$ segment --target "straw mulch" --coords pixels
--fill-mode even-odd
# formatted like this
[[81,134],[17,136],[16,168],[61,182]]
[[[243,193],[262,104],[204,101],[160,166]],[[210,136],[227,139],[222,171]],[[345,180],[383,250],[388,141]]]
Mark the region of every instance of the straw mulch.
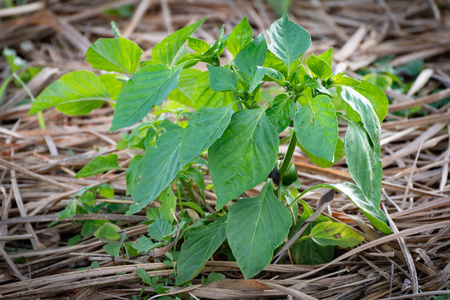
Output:
[[[450,183],[448,176],[450,157],[450,101],[450,3],[444,0],[358,1],[292,0],[291,18],[312,33],[313,45],[309,52],[319,53],[333,46],[336,54],[334,67],[356,77],[358,69],[372,65],[380,58],[391,56],[390,65],[395,67],[423,58],[426,65],[407,94],[386,90],[392,101],[387,119],[384,123],[381,141],[384,171],[382,205],[390,217],[394,235],[384,236],[374,230],[350,201],[340,194],[323,213],[348,224],[365,237],[365,242],[351,250],[339,250],[334,261],[322,266],[305,266],[286,264],[268,265],[263,275],[252,280],[243,280],[234,262],[209,261],[201,274],[220,272],[226,276],[225,280],[202,287],[198,278],[189,288],[170,288],[170,294],[183,293],[184,297],[220,299],[265,298],[292,299],[412,299],[420,293],[421,299],[445,299],[450,294]],[[163,257],[143,256],[114,260],[102,250],[103,243],[93,236],[83,238],[79,245],[67,246],[68,238],[80,233],[79,220],[114,220],[124,229],[131,241],[145,233],[147,226],[138,224],[146,219],[144,215],[102,214],[78,215],[48,228],[49,223],[57,220],[56,213],[65,208],[71,196],[85,186],[93,186],[106,182],[115,189],[115,198],[98,200],[125,203],[125,173],[109,173],[86,179],[74,179],[74,174],[95,156],[118,152],[121,165],[126,168],[132,153],[114,150],[120,135],[108,133],[113,111],[107,106],[84,117],[68,117],[52,109],[44,113],[46,129],[40,130],[36,116],[28,117],[29,104],[17,105],[28,96],[26,90],[10,83],[0,105],[0,215],[0,299],[126,299],[139,294],[144,285],[138,278],[136,267],[146,268],[150,276],[169,277],[174,270],[162,262]],[[36,96],[44,87],[67,72],[89,68],[83,57],[85,51],[98,37],[112,37],[109,22],[114,19],[124,36],[137,42],[149,57],[152,46],[170,32],[207,15],[209,19],[195,35],[210,42],[216,37],[221,24],[225,24],[227,32],[246,15],[256,32],[264,32],[278,16],[266,1],[156,0],[123,0],[113,1],[81,0],[63,1],[35,1],[9,9],[0,9],[0,47],[12,47],[33,66],[44,67],[26,86]],[[303,189],[322,182],[339,182],[351,180],[343,162],[328,170],[315,167],[299,152],[295,157]],[[127,6],[132,14],[128,17],[105,14],[104,10]],[[426,113],[404,117],[394,113],[418,106]],[[5,59],[0,59],[1,82],[10,74]],[[306,200],[315,208],[319,194],[310,194]],[[99,268],[76,270],[90,265],[94,261],[99,262]],[[208,203],[214,203],[214,195],[208,193]],[[152,288],[145,286],[145,294],[152,294]]]

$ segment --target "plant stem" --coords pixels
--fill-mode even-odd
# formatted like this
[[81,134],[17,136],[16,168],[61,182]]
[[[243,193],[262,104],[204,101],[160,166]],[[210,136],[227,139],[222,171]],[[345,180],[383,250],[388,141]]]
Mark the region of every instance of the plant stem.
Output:
[[178,178],[177,183],[177,194],[179,202],[179,205],[181,213],[185,212],[183,210],[183,208],[181,194],[180,181]]
[[290,140],[286,154],[283,159],[281,166],[279,170],[280,176],[280,182],[281,182],[288,168],[289,164],[290,163],[294,153],[297,141],[297,140],[295,132],[293,132]]

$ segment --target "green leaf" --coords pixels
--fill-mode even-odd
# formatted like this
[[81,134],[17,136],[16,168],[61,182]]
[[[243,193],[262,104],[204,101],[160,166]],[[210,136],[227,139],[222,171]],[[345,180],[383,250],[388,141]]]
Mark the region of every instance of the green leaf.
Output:
[[359,187],[352,183],[346,182],[339,184],[320,184],[312,187],[305,190],[302,194],[304,194],[312,190],[320,188],[331,188],[339,191],[347,195],[348,197],[363,213],[375,227],[377,229],[383,233],[388,234],[392,233],[392,231],[387,224],[387,219],[384,213],[380,208],[379,205],[367,199]]
[[287,68],[283,61],[281,60],[270,51],[268,50],[266,54],[266,57],[263,66],[264,67],[276,70],[283,74],[285,76],[287,76]]
[[288,70],[293,62],[311,46],[311,36],[306,30],[297,24],[289,20],[288,15],[284,14],[283,16],[271,25],[267,33],[271,42],[268,47],[271,52],[281,60],[284,62]]
[[126,191],[127,195],[132,195],[134,190],[136,178],[136,172],[141,161],[143,157],[143,155],[137,155],[131,159],[127,170],[126,173]]
[[100,38],[90,46],[86,53],[86,61],[95,69],[132,75],[138,69],[142,52],[138,45],[127,39],[119,37],[120,38]]
[[232,31],[227,41],[227,47],[234,57],[244,48],[248,46],[252,39],[252,29],[245,16],[241,21]]
[[144,268],[136,268],[138,275],[144,283],[151,286],[152,285],[152,281],[151,281],[150,277],[147,272]]
[[175,231],[174,231],[173,227],[166,219],[160,218],[148,226],[148,236],[154,240],[160,241],[164,241],[164,239],[173,235]]
[[323,158],[314,155],[310,153],[303,147],[302,147],[300,143],[297,144],[306,155],[307,155],[311,162],[320,167],[324,168],[328,168],[332,166],[337,162],[343,157],[345,153],[344,143],[339,137],[336,144],[336,146],[333,161],[329,161]]
[[188,37],[188,46],[193,50],[198,53],[203,53],[209,50],[210,49],[210,45],[204,41],[202,40],[190,37]]
[[337,85],[356,86],[360,84],[360,81],[356,79],[344,75],[344,73],[338,73],[340,74],[333,75],[333,84]]
[[132,189],[132,194],[134,202],[127,213],[129,215],[136,213],[157,197],[176,176],[178,170],[181,165],[179,161],[179,149],[183,133],[182,129],[168,131],[160,137],[145,153],[139,164],[136,168],[134,176],[129,178],[134,180],[134,185]]
[[110,97],[105,87],[98,77],[93,73],[89,71],[75,71],[64,75],[59,79],[51,84],[46,88],[41,93],[32,104],[29,114],[32,115],[44,109],[54,106],[59,111],[68,115],[85,115],[93,110],[101,107],[106,100],[110,100]]
[[176,211],[176,204],[177,200],[174,194],[171,186],[169,186],[159,195],[159,199],[162,205],[162,206],[159,210],[161,217],[162,217],[168,221],[172,221],[174,217],[173,216],[171,210]]
[[183,69],[180,74],[179,81],[177,88],[172,91],[167,98],[168,99],[175,101],[190,107],[194,107],[193,100],[194,87],[196,82],[198,78],[202,73],[199,69]]
[[181,144],[180,159],[181,164],[184,165],[190,162],[208,148],[223,134],[229,123],[234,112],[231,105],[228,106],[216,108],[203,107],[196,111],[191,117],[185,130]]
[[365,239],[358,234],[350,227],[342,223],[329,221],[327,222],[322,222],[314,226],[311,232],[311,237],[313,241],[322,246],[338,246],[342,248],[347,248],[355,246],[361,243]]
[[362,95],[351,87],[343,86],[340,95],[343,100],[355,111],[359,114],[365,129],[366,129],[371,141],[371,145],[375,145],[379,144],[379,140],[381,132],[381,128],[380,123],[374,110],[369,100]]
[[302,265],[315,265],[324,264],[329,262],[333,260],[334,256],[335,248],[334,246],[328,246],[324,247],[319,245],[313,241],[309,236],[305,236],[294,243],[290,248],[290,252],[294,263]]
[[116,259],[117,259],[120,253],[120,251],[122,244],[120,243],[113,243],[111,244],[107,244],[103,246],[103,250],[108,254]]
[[273,101],[272,107],[268,109],[266,113],[272,125],[276,128],[278,133],[280,133],[289,125],[290,121],[294,116],[296,111],[296,106],[293,100],[285,94],[280,94],[275,97]]
[[249,110],[242,110],[234,114],[229,125],[221,137],[210,147],[209,154],[209,161],[210,173],[215,187],[215,191],[217,196],[216,209],[219,210],[232,199],[236,198],[244,192],[262,182],[273,168],[275,164],[279,146],[278,131],[271,125],[264,108]]
[[319,92],[323,94],[327,95],[331,97],[332,96],[330,92],[318,82],[314,79],[307,75],[304,75],[303,80],[304,78],[304,86],[306,87],[310,87],[310,88]]
[[387,114],[389,102],[385,94],[382,89],[375,85],[365,80],[361,80],[360,84],[353,86],[353,89],[369,100],[380,122],[381,123]]
[[100,77],[99,78],[106,88],[106,89],[110,96],[114,101],[117,101],[118,96],[123,87],[125,83],[122,81],[117,79],[119,75],[113,74],[102,74],[98,76]]
[[306,99],[308,102],[297,110],[294,120],[294,128],[299,142],[307,151],[314,155],[330,161],[333,161],[338,135],[338,125],[334,107],[329,98],[320,94],[319,96],[311,99]]
[[248,46],[240,50],[240,51],[235,57],[233,61],[234,65],[249,78],[253,78],[258,66],[262,66],[265,60],[267,49],[267,44],[263,33],[254,38]]
[[229,104],[234,102],[234,98],[231,92],[225,92],[219,93],[215,92],[210,88],[209,77],[209,72],[203,72],[198,78],[196,82],[194,87],[194,91],[192,96],[194,108],[198,109],[202,107],[211,107],[215,108],[225,106]]
[[113,198],[114,196],[114,190],[112,187],[105,183],[102,183],[99,187],[97,191],[98,193],[99,194],[105,198]]
[[258,86],[260,84],[261,80],[268,81],[274,81],[281,85],[283,85],[285,80],[284,75],[280,72],[276,70],[270,68],[264,67],[260,67],[258,66],[256,71],[251,80],[248,93],[252,93]]
[[85,237],[90,235],[96,232],[103,224],[108,223],[110,223],[106,220],[88,220],[84,222],[81,232],[81,236]]
[[124,86],[118,97],[110,131],[112,132],[118,129],[134,125],[150,112],[154,105],[161,105],[165,99],[178,84],[178,78],[181,72],[181,68],[170,69],[163,65],[154,64],[143,67],[130,77]]
[[224,279],[225,279],[225,275],[224,275],[220,273],[211,272],[208,276],[207,278],[206,278],[202,276],[201,283],[202,281],[202,286],[206,286],[206,285],[214,282],[218,282]]
[[309,68],[315,75],[321,79],[325,79],[329,78],[332,74],[331,66],[321,59],[311,54],[309,58],[307,60],[307,64]]
[[121,168],[118,164],[118,154],[108,154],[106,157],[102,156],[97,156],[81,169],[74,177],[77,178],[83,177],[88,177],[102,173],[107,171]]
[[226,238],[226,234],[227,214],[216,221],[209,224],[209,225],[200,227],[199,229],[188,232],[185,241],[182,245],[177,265],[177,269],[176,284],[179,285],[189,281],[199,273],[203,267],[206,260],[213,255],[215,251],[219,248]]
[[198,169],[192,167],[187,170],[186,171],[186,175],[196,183],[198,187],[200,193],[203,199],[205,199],[205,197],[204,193],[205,187],[204,178],[202,172]]
[[206,65],[209,71],[209,80],[211,89],[216,92],[229,91],[237,91],[237,87],[238,79],[236,75],[229,69],[225,67],[215,67],[210,65]]
[[290,211],[276,198],[273,192],[271,183],[266,183],[259,196],[247,199],[240,199],[230,207],[227,228],[227,238],[230,246],[240,268],[246,279],[253,277],[269,264],[272,258],[274,249],[284,242],[287,236],[292,223]]
[[120,227],[114,224],[110,223],[104,223],[102,226],[95,231],[94,236],[100,239],[105,239],[113,241],[119,240],[120,238],[120,234],[119,236],[118,231],[120,231]]
[[81,235],[78,234],[70,238],[69,239],[67,243],[67,246],[72,246],[78,244],[81,240]]
[[60,220],[68,218],[72,218],[75,215],[76,211],[77,204],[75,200],[73,199],[71,199],[65,209],[57,213],[58,219]]
[[332,66],[333,48],[331,48],[326,51],[316,57],[324,61],[327,65],[331,67]]
[[165,38],[160,42],[155,45],[152,50],[152,60],[157,64],[164,64],[170,67],[174,66],[178,60],[186,53],[186,47],[184,46],[189,36],[193,34],[198,28],[207,18],[204,18],[181,29],[176,31]]
[[359,125],[357,123],[349,122],[344,141],[346,153],[346,160],[348,167],[348,171],[356,183],[361,189],[368,200],[376,206],[379,206],[381,197],[382,165],[380,155],[380,149],[379,144],[374,148],[371,147],[366,131]]
[[138,252],[139,253],[146,253],[156,248],[160,247],[164,245],[165,244],[161,242],[155,243],[149,238],[145,236],[141,236],[141,237],[137,239],[135,243],[132,244],[132,248],[136,249]]

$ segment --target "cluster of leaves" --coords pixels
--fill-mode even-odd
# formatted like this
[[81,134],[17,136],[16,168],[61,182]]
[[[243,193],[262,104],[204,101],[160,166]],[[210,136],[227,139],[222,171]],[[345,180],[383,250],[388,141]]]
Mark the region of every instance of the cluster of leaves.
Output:
[[[93,68],[108,72],[98,76],[90,71],[76,71],[65,75],[45,89],[29,109],[32,114],[52,106],[69,115],[86,114],[108,102],[115,108],[110,132],[132,126],[146,117],[146,121],[135,127],[129,135],[123,135],[119,147],[146,151],[132,159],[126,172],[127,192],[134,199],[127,215],[138,212],[156,199],[161,203],[160,209],[150,208],[147,213],[153,223],[149,227],[149,237],[141,237],[132,247],[145,252],[170,241],[174,232],[172,214],[178,204],[182,213],[184,206],[197,213],[198,220],[187,228],[188,221],[181,227],[185,228],[184,242],[176,256],[177,266],[176,284],[182,284],[198,274],[207,260],[226,242],[246,279],[254,276],[270,263],[273,253],[297,227],[312,210],[304,205],[303,217],[297,221],[298,202],[308,191],[325,187],[344,192],[377,229],[386,234],[391,233],[386,217],[380,208],[381,175],[380,144],[381,122],[387,113],[388,101],[382,90],[370,82],[351,78],[342,73],[334,74],[331,69],[333,49],[306,58],[305,53],[312,43],[309,33],[284,15],[268,29],[269,45],[262,33],[253,39],[253,30],[245,18],[226,36],[222,27],[216,42],[209,44],[191,36],[205,19],[184,27],[165,38],[152,49],[152,60],[140,61],[142,50],[132,41],[120,37],[98,40],[87,50],[86,59]],[[349,172],[355,183],[323,184],[312,187],[297,195],[290,186],[276,185],[268,177],[276,167],[280,140],[278,135],[288,127],[290,134],[288,150],[276,170],[279,181],[283,182],[295,149],[298,145],[314,163],[322,167],[330,167],[345,155]],[[347,226],[321,219],[296,242],[299,257],[305,256],[312,242],[322,247],[335,246],[348,247],[356,245],[362,240]],[[213,180],[217,213],[206,215],[198,203],[192,187],[195,182],[202,194],[204,185],[202,170],[206,165]],[[117,156],[98,157],[79,172],[79,177],[90,176],[109,170],[118,169]],[[275,82],[283,90],[268,102],[261,102],[261,88],[265,82]],[[241,199],[230,205],[230,201],[265,181],[259,196]],[[233,55],[228,65],[220,66],[220,58],[225,48]],[[338,118],[348,125],[343,142],[338,135]],[[203,72],[191,68],[200,62],[206,63],[209,71]],[[188,192],[190,201],[183,202],[183,187]],[[188,113],[186,106],[195,109],[195,113]],[[208,161],[201,157],[206,150]],[[176,185],[177,197],[172,191]],[[171,122],[168,115],[175,115]]]

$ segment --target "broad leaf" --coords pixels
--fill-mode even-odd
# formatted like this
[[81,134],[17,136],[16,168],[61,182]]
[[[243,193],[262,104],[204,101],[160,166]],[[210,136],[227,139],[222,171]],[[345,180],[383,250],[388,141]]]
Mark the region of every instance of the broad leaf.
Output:
[[336,145],[333,162],[320,157],[314,155],[310,153],[303,147],[302,147],[300,143],[297,144],[310,160],[314,164],[323,168],[328,168],[332,166],[342,158],[343,158],[345,154],[345,150],[344,143],[339,137],[336,144]]
[[349,122],[344,141],[346,152],[346,160],[348,167],[348,171],[356,183],[361,189],[370,202],[377,206],[380,204],[381,192],[382,166],[380,155],[380,148],[378,143],[374,150],[371,146],[365,129],[358,125],[357,123]]
[[211,89],[216,92],[229,91],[237,91],[237,87],[238,79],[236,75],[228,68],[224,67],[215,67],[210,65],[206,65],[209,71],[209,80]]
[[237,57],[235,56],[252,41],[252,29],[245,16],[240,23],[233,29],[227,41],[227,46],[228,50],[232,53],[233,57]]
[[54,106],[59,111],[68,115],[85,115],[93,110],[101,107],[106,101],[111,99],[106,88],[97,76],[93,73],[89,71],[75,71],[64,75],[55,82],[51,84],[36,98],[31,107],[29,114],[32,115],[44,109]]
[[332,74],[331,66],[321,59],[311,54],[309,58],[307,60],[307,64],[310,70],[318,77],[322,79],[326,79],[330,77]]
[[201,283],[202,281],[202,286],[205,286],[209,284],[214,282],[218,282],[224,279],[225,279],[225,275],[224,275],[220,273],[211,272],[210,275],[209,273],[207,278],[206,278],[202,276]]
[[338,125],[334,107],[329,98],[322,95],[320,95],[314,98],[307,99],[307,103],[297,110],[294,121],[294,128],[299,142],[307,151],[314,155],[325,159],[329,161],[333,161],[338,135]]
[[257,69],[251,80],[248,93],[252,93],[258,86],[260,84],[261,80],[268,81],[274,81],[280,84],[280,85],[284,84],[285,79],[283,74],[280,72],[276,70],[270,68],[264,67],[257,67]]
[[272,53],[284,62],[289,72],[289,69],[292,63],[310,47],[311,43],[311,36],[306,30],[297,24],[289,20],[288,15],[284,14],[283,16],[271,25],[267,33],[271,42],[268,47]]
[[132,189],[132,194],[134,202],[127,213],[129,215],[136,213],[157,197],[175,177],[181,165],[179,161],[179,149],[183,133],[182,129],[168,131],[160,137],[145,153],[139,164],[134,172],[134,185]]
[[58,219],[60,220],[73,217],[76,213],[77,205],[76,201],[73,199],[71,199],[67,205],[65,209],[57,213]]
[[154,240],[161,241],[166,240],[164,239],[173,235],[175,231],[174,232],[173,226],[165,219],[161,218],[159,219],[158,219],[148,226],[148,236]]
[[229,213],[227,229],[227,236],[228,242],[239,266],[246,279],[250,278],[258,273],[269,264],[272,258],[274,249],[284,242],[287,236],[292,223],[290,212],[275,196],[273,192],[271,183],[266,183],[258,197],[238,200],[236,204],[231,205]]
[[224,107],[214,108],[203,107],[196,111],[191,117],[185,130],[181,144],[180,161],[182,165],[187,164],[204,151],[208,149],[224,132],[228,125],[234,112],[231,105],[229,105]]
[[267,44],[264,35],[260,34],[246,47],[240,50],[240,51],[235,57],[233,61],[234,65],[250,79],[253,78],[254,75],[258,66],[262,66],[265,60],[266,53],[267,49]]
[[133,42],[127,39],[119,37],[120,38],[100,38],[90,46],[86,53],[86,61],[95,69],[126,74],[130,75],[136,72],[139,66],[142,50]]
[[141,279],[142,281],[148,285],[152,286],[152,282],[149,275],[148,275],[147,271],[143,268],[136,268],[138,275]]
[[188,39],[188,46],[193,50],[198,53],[203,53],[209,50],[210,49],[210,45],[204,41],[202,40],[190,37]]
[[143,157],[143,155],[136,155],[130,160],[128,168],[126,172],[126,194],[128,195],[132,195],[134,190],[136,178],[136,172],[141,161]]
[[324,61],[327,65],[331,67],[332,66],[333,48],[331,48],[326,51],[316,57]]
[[281,60],[270,51],[268,50],[266,53],[266,57],[263,66],[264,67],[276,70],[283,74],[285,76],[287,76],[287,68],[283,61]]
[[120,253],[120,248],[121,250],[122,244],[120,243],[110,243],[112,244],[107,244],[103,246],[103,250],[108,254],[116,259],[117,259]]
[[177,85],[181,69],[179,68],[170,69],[166,66],[162,65],[153,64],[143,67],[128,80],[120,93],[118,97],[110,131],[112,132],[118,129],[134,125],[150,112],[154,105],[161,105],[164,100]]
[[119,236],[118,232],[120,229],[120,227],[114,224],[110,223],[104,223],[102,226],[95,231],[94,236],[100,239],[104,239],[112,241],[115,241],[120,239],[120,234]]
[[175,212],[176,208],[177,200],[174,194],[171,186],[169,186],[159,195],[159,199],[162,205],[160,209],[159,210],[161,216],[166,220],[170,222],[172,222],[174,218],[172,213],[171,211]]
[[111,170],[120,169],[120,167],[118,164],[118,154],[109,154],[105,157],[103,156],[99,156],[95,158],[82,168],[75,176],[75,178],[85,177],[89,177],[95,175]]
[[372,145],[376,145],[379,144],[379,139],[381,132],[381,128],[379,120],[369,100],[362,95],[351,87],[343,86],[340,95],[343,100],[355,111],[358,113],[366,130],[369,135]]
[[161,242],[155,243],[149,238],[145,236],[142,236],[136,240],[136,242],[132,244],[132,247],[138,251],[138,253],[144,253],[149,252],[149,251],[162,246],[165,244]]
[[293,244],[290,248],[290,252],[293,260],[296,264],[307,265],[313,265],[324,264],[329,262],[333,260],[334,256],[335,248],[334,246],[328,246],[324,247],[319,245],[312,240],[309,236],[305,236]]
[[332,97],[332,95],[327,89],[314,79],[312,78],[308,75],[304,75],[303,78],[305,87],[309,87],[313,90],[317,90],[316,91],[329,96]]
[[168,99],[175,101],[190,107],[194,107],[193,100],[194,87],[196,82],[198,78],[202,73],[199,69],[183,69],[180,74],[178,85],[169,95],[167,98]]
[[311,237],[313,241],[322,246],[338,246],[342,248],[347,248],[355,246],[361,243],[365,239],[358,234],[350,227],[344,224],[331,221],[322,222],[314,226],[311,232]]
[[273,102],[272,107],[267,110],[267,115],[272,125],[276,128],[278,133],[281,133],[289,125],[291,118],[293,118],[296,111],[296,107],[294,101],[289,97],[285,94],[280,94],[274,98]]
[[387,115],[389,102],[384,92],[377,86],[365,80],[361,80],[360,84],[353,86],[354,91],[355,90],[369,100],[372,106],[375,111],[380,122],[380,124],[386,115]]
[[275,164],[279,143],[277,130],[271,125],[263,107],[259,109],[245,110],[240,111],[234,114],[230,123],[220,139],[219,139],[210,147],[209,154],[209,164],[211,176],[215,187],[215,191],[217,196],[216,209],[219,210],[232,199],[236,198],[244,192],[262,182],[273,168]]
[[389,234],[393,232],[392,231],[387,224],[387,219],[384,213],[380,208],[378,204],[368,200],[362,192],[360,188],[352,183],[347,182],[339,184],[320,184],[307,189],[301,193],[303,195],[312,190],[320,188],[331,188],[339,191],[347,195],[347,196],[364,214],[373,225],[380,231],[385,234]]
[[209,259],[225,240],[226,236],[227,214],[214,222],[197,230],[195,230],[188,232],[185,241],[182,245],[177,265],[177,269],[176,284],[179,285],[190,280],[200,272],[207,259]]
[[193,34],[198,28],[207,18],[204,18],[200,20],[177,31],[176,31],[165,38],[160,42],[153,47],[152,52],[152,60],[157,64],[164,64],[170,67],[174,66],[178,60],[187,52],[186,47],[184,46],[189,36]]
[[198,109],[202,107],[210,107],[215,108],[227,105],[234,102],[234,98],[231,92],[222,92],[218,93],[213,91],[210,87],[209,78],[209,72],[203,72],[198,78],[195,84],[193,94],[192,96],[194,108]]
[[[123,81],[117,79],[119,76],[115,74],[102,74],[98,76],[100,77],[99,78],[106,88],[111,98],[115,101],[117,101],[118,96],[120,92],[124,85]],[[111,105],[113,105],[112,102]]]

